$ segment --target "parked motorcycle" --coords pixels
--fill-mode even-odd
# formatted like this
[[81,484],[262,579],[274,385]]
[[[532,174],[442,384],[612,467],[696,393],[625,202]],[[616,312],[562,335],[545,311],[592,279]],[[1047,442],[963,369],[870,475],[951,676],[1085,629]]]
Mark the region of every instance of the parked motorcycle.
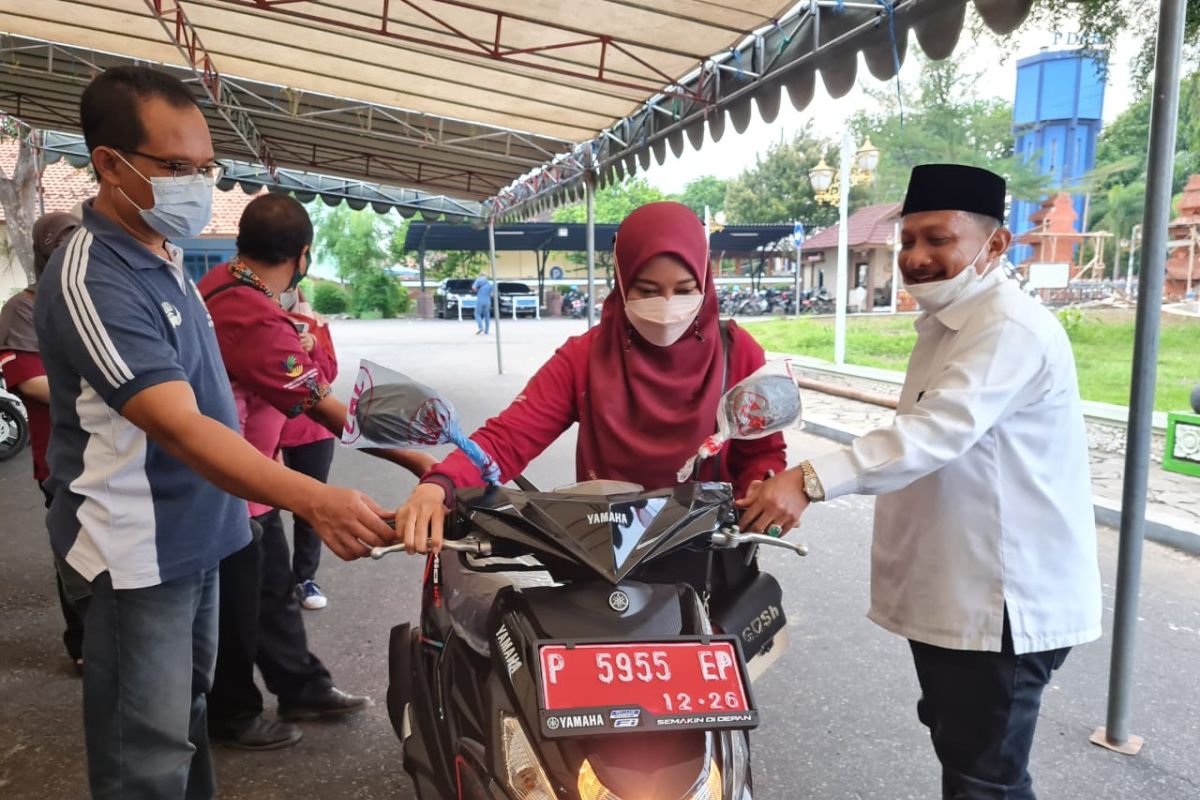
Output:
[[[459,491],[441,557],[428,560],[420,626],[398,625],[391,631],[387,711],[404,750],[404,764],[421,799],[466,798],[473,800],[613,800],[650,797],[678,800],[751,800],[753,793],[747,733],[760,721],[750,680],[782,655],[787,639],[779,584],[757,569],[753,548],[772,545],[805,554],[803,545],[738,530],[729,484],[691,483],[649,493],[629,484],[594,482],[542,493],[520,480],[524,490],[495,487]],[[714,564],[747,567],[744,579],[709,599]],[[400,547],[374,550],[376,559]]]
[[[9,460],[18,454],[29,442],[28,416],[24,404],[20,398],[8,391],[0,373],[0,462]],[[0,353],[0,367],[14,356],[9,353]]]

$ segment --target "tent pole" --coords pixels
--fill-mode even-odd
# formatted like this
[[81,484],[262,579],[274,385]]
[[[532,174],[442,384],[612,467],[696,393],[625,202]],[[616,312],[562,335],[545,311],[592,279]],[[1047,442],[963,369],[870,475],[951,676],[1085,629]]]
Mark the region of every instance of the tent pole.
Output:
[[589,330],[595,323],[595,204],[594,199],[596,180],[594,172],[589,169],[585,174],[584,179],[586,190],[586,227],[587,271],[588,294],[587,303],[587,321]]
[[1163,256],[1166,252],[1178,115],[1185,0],[1161,0],[1153,87],[1139,293],[1137,307],[1119,549],[1106,728],[1097,729],[1090,741],[1126,755],[1137,754],[1143,740],[1129,732],[1136,626],[1141,577],[1154,396],[1164,278]]
[[490,264],[491,269],[493,313],[491,322],[495,331],[497,370],[499,374],[503,374],[501,339],[501,329],[499,291],[496,270],[496,254],[494,218],[489,218],[488,225],[488,233]]

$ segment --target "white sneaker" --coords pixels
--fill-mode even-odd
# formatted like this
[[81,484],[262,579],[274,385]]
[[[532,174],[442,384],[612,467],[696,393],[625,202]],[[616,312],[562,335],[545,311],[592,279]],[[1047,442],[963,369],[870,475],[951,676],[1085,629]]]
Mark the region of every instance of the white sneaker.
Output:
[[297,585],[297,592],[300,598],[302,607],[307,610],[318,610],[323,609],[328,605],[328,600],[314,580],[307,580]]

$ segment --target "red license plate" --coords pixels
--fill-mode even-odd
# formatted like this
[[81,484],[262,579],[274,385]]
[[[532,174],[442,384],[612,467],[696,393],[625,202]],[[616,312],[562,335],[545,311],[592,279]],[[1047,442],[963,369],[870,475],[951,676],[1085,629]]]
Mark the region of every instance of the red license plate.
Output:
[[[709,719],[742,719],[730,716],[753,713],[740,654],[732,640],[707,641],[678,641],[654,643],[538,644],[543,711],[549,712],[585,709],[640,709],[650,719],[671,717],[703,717]],[[610,714],[604,714],[607,727],[611,726]]]

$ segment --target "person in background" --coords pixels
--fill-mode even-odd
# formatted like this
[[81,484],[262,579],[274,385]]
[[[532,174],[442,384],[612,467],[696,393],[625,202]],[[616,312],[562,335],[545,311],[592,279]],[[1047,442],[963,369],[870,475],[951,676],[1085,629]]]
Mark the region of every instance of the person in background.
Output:
[[[28,417],[34,480],[38,483],[49,509],[52,496],[48,487],[49,469],[46,459],[51,430],[49,384],[39,352],[33,318],[34,301],[37,285],[53,252],[61,246],[80,224],[79,217],[66,213],[49,213],[36,220],[32,230],[35,282],[11,298],[0,311],[0,360],[6,385],[19,396],[25,405]],[[85,600],[72,602],[64,588],[62,576],[56,568],[57,592],[65,624],[63,642],[77,671],[82,672]],[[55,555],[55,564],[61,560]]]
[[[322,482],[327,481],[337,439],[325,426],[303,414],[286,421],[281,434],[280,445],[285,465]],[[327,321],[312,309],[298,286],[294,291],[284,292],[280,297],[280,304],[297,327],[302,347],[317,366],[322,381],[331,385],[337,376],[338,366],[332,338]],[[318,610],[327,607],[327,598],[315,580],[320,561],[322,544],[310,525],[302,517],[294,517],[292,566],[297,590],[303,609]]]
[[353,560],[394,539],[384,510],[360,492],[321,484],[263,456],[238,432],[237,409],[207,309],[183,268],[183,251],[171,241],[197,237],[209,222],[215,181],[220,173],[205,117],[190,89],[172,75],[144,66],[121,66],[99,73],[82,93],[79,118],[99,188],[95,198],[84,203],[81,226],[52,257],[38,286],[33,317],[50,390],[52,432],[48,456],[52,501],[47,517],[53,548],[64,560],[64,586],[83,581],[91,592],[84,632],[83,721],[91,795],[95,799],[160,798],[209,799],[217,787],[207,732],[207,696],[217,656],[218,564],[252,540],[244,497],[302,514],[340,557]]
[[485,273],[481,273],[472,286],[472,290],[476,295],[476,301],[474,314],[477,325],[477,335],[489,335],[492,308],[493,284]]
[[866,311],[867,290],[863,284],[859,283],[850,294],[849,302],[850,310],[856,312],[862,312]]
[[918,334],[893,424],[864,434],[852,446],[814,458],[753,488],[744,500],[744,527],[758,531],[782,516],[788,529],[809,504],[851,494],[880,495],[875,510],[869,619],[908,639],[922,695],[916,709],[942,765],[942,795],[945,800],[1034,800],[1028,764],[1043,691],[1072,648],[1101,636],[1101,595],[1086,432],[1072,351],[1064,330],[1052,313],[1008,279],[1000,263],[1013,238],[1004,225],[1005,179],[986,170],[952,163],[914,167],[903,208],[899,266],[907,289],[924,312],[914,323]]
[[[304,348],[298,330],[278,302],[279,295],[296,288],[306,272],[314,228],[303,206],[288,194],[265,194],[248,203],[240,218],[235,259],[207,273],[198,285],[212,318],[224,366],[232,384],[242,434],[265,458],[277,458],[286,419],[307,415],[331,432],[341,432],[348,407],[334,396],[317,363]],[[223,560],[220,567],[222,596],[216,672],[210,696],[209,735],[230,746],[251,751],[288,747],[301,739],[301,730],[286,722],[356,713],[371,704],[368,697],[348,694],[335,687],[328,669],[309,649],[280,510],[268,503],[251,502],[249,511],[262,536],[247,547]],[[431,455],[405,450],[371,451],[421,476],[434,461]],[[263,716],[263,698],[253,678],[256,664],[268,690],[279,698],[278,723]]]

